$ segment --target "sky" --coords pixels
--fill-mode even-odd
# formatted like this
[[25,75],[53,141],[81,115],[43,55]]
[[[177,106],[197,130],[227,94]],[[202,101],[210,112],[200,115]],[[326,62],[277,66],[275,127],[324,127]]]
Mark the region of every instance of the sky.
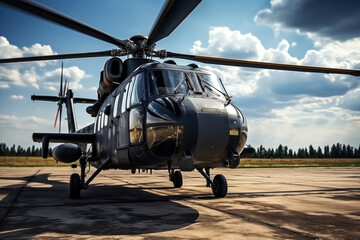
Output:
[[[305,0],[230,0],[226,1],[204,0],[198,6],[170,36],[158,42],[156,48],[181,53],[284,63],[312,65],[328,67],[360,69],[360,29],[358,25],[360,21],[360,1],[343,0],[339,1]],[[360,78],[350,76],[266,70],[198,64],[213,71],[222,79],[229,94],[248,120],[248,143],[255,147],[277,148],[281,143],[295,150],[311,145],[315,147],[342,143],[357,147],[360,143]],[[41,146],[32,142],[32,132],[58,132],[53,126],[57,105],[52,102],[33,102],[30,98],[31,94],[57,95],[59,91],[61,61],[44,61],[35,63],[22,63],[0,64],[0,141],[8,145]],[[116,47],[109,44],[66,28],[0,4],[0,58],[108,50]],[[99,1],[89,0],[69,1],[46,1],[42,0],[38,2],[88,24],[120,39],[127,39],[136,34],[148,35],[165,1],[161,0],[113,0]],[[64,60],[64,78],[68,79],[76,97],[97,98],[96,92],[100,73],[107,58]],[[86,105],[76,104],[75,109],[79,129],[95,121],[85,111]],[[63,132],[67,130],[67,124],[63,117],[62,126]],[[180,64],[192,63],[184,60],[175,60]]]

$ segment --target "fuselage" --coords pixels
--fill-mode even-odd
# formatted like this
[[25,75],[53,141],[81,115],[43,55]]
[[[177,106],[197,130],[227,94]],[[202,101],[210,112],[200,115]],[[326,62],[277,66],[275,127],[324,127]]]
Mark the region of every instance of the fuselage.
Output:
[[231,102],[221,81],[217,76],[210,72],[196,67],[161,63],[148,63],[140,66],[106,97],[96,115],[95,123],[86,128],[88,132],[93,131],[95,138],[92,151],[93,165],[97,167],[110,156],[111,162],[107,168],[133,169],[140,168],[150,169],[179,168],[185,170],[191,170],[197,168],[226,166],[239,156],[245,145],[247,137],[247,126],[246,119],[238,108]]

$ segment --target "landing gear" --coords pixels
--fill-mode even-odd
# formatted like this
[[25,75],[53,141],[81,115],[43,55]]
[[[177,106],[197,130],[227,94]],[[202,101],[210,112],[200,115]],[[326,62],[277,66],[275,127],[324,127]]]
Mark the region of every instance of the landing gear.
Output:
[[226,196],[228,188],[227,182],[226,178],[223,175],[219,174],[215,176],[213,180],[210,179],[210,169],[208,168],[205,169],[206,172],[205,173],[203,169],[197,169],[206,180],[206,187],[211,187],[213,192],[214,196],[218,198],[222,198]]
[[170,181],[172,181],[174,186],[174,188],[181,188],[183,184],[183,180],[181,171],[177,170],[178,171],[173,171],[173,169],[170,177]]
[[181,171],[179,170],[177,170],[171,169],[171,162],[168,162],[167,165],[169,175],[169,179],[172,183],[173,181],[174,188],[181,188],[183,184],[183,180]]
[[110,157],[105,160],[99,167],[90,177],[85,183],[86,171],[87,158],[83,156],[83,157],[80,158],[81,176],[80,175],[76,173],[72,174],[70,178],[69,189],[69,198],[72,199],[76,199],[80,198],[80,191],[88,188],[90,183],[106,166],[110,163],[111,159]]
[[225,177],[223,175],[219,174],[214,177],[212,186],[211,186],[214,196],[218,198],[222,198],[226,196],[228,187],[227,185],[227,181]]
[[80,193],[81,187],[80,178],[79,174],[75,173],[73,174],[72,174],[70,178],[69,189],[69,198],[72,199],[76,199],[80,198]]

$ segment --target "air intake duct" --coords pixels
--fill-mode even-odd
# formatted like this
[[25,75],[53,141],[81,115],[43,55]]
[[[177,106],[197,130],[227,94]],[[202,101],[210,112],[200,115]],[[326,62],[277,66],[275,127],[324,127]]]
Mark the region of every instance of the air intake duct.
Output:
[[101,72],[100,77],[99,86],[98,91],[97,89],[99,99],[102,99],[103,95],[105,97],[109,94],[120,84],[123,79],[123,63],[121,59],[116,57],[114,57],[108,60],[107,60],[104,66],[104,70]]

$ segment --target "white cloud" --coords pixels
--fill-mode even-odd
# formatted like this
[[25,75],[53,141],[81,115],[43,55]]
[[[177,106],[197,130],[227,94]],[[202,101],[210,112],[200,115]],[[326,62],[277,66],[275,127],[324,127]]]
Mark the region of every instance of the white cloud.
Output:
[[[51,61],[39,61],[41,62],[19,63],[2,64],[0,67],[0,89],[10,88],[12,86],[32,87],[38,89],[42,88],[54,91],[59,91],[61,68],[59,67],[52,71],[48,66]],[[31,47],[24,47],[21,49],[14,45],[10,44],[6,37],[0,36],[0,58],[8,58],[28,56],[49,55],[56,54],[49,45],[42,45],[38,43],[33,44]],[[66,78],[70,81],[70,85],[73,90],[78,90],[84,88],[80,80],[90,77],[83,70],[76,66],[64,67],[64,82]]]
[[[64,67],[63,72],[63,83],[64,85],[66,80],[70,80],[70,85],[71,89],[76,90],[83,89],[83,85],[79,82],[83,79],[90,77],[90,75],[87,75],[84,71],[80,69],[76,66],[72,66],[70,67]],[[41,76],[39,80],[43,85],[44,88],[55,91],[59,91],[60,85],[61,67],[54,70],[46,72]]]
[[[35,116],[30,116],[8,115],[0,115],[0,127],[1,131],[0,139],[2,142],[11,143],[16,143],[16,145],[20,145],[24,147],[34,144],[35,145],[37,144],[32,142],[32,136],[33,132],[37,129],[43,132],[56,132],[56,129],[53,128],[53,120],[49,120]],[[6,135],[6,139],[1,139],[1,137],[5,137]]]
[[0,89],[6,89],[10,88],[10,85],[5,82],[1,82],[0,80]]
[[[221,77],[228,92],[232,95],[235,102],[249,119],[249,143],[275,147],[280,143],[294,147],[304,147],[310,143],[314,145],[326,142],[331,145],[336,142],[358,144],[358,137],[354,136],[353,132],[360,132],[360,108],[359,104],[360,92],[360,84],[358,78],[349,76],[304,73],[219,66],[212,65],[206,67]],[[204,45],[199,41],[194,42],[191,52],[193,54],[243,59],[247,60],[246,55],[251,56],[250,59],[261,61],[343,68],[360,68],[360,41],[356,39],[351,39],[344,42],[334,41],[322,45],[317,49],[308,50],[302,59],[292,56],[289,50],[297,44],[290,44],[286,39],[282,39],[275,48],[265,48],[256,36],[231,30],[226,27],[212,27],[209,32],[208,44]],[[283,1],[274,1],[274,3],[279,4]],[[276,135],[276,142],[273,141]],[[225,35],[230,39],[225,39]],[[237,46],[241,42],[241,47]]]
[[0,115],[0,128],[5,130],[5,126],[9,129],[25,130],[42,129],[47,126],[52,126],[52,122],[46,119],[40,118],[36,116],[31,116],[21,117],[14,115]]
[[[287,40],[282,39],[276,48],[271,48],[265,49],[260,41],[257,37],[250,34],[243,34],[238,31],[233,31],[226,27],[212,27],[209,32],[208,46],[203,46],[200,41],[196,41],[190,51],[194,54],[215,56],[244,59],[236,56],[243,56],[249,54],[259,61],[309,65],[345,68],[353,68],[360,65],[360,41],[350,40],[342,43],[338,42],[329,43],[317,50],[308,50],[303,59],[299,59],[292,56],[289,52],[291,45]],[[268,94],[287,95],[287,101],[302,96],[329,96],[342,95],[351,90],[360,86],[357,78],[340,75],[310,74],[304,73],[298,73],[283,71],[274,71],[255,69],[231,67],[219,66],[209,68],[219,75],[223,80],[230,94],[236,96],[245,96],[251,94],[256,94],[261,95]],[[242,47],[233,47],[238,45],[240,42]],[[227,39],[223,36],[225,36],[231,39]]]
[[[42,45],[38,43],[33,44],[31,47],[26,47],[26,46],[21,49],[20,48],[16,46],[11,44],[4,36],[0,36],[0,58],[15,58],[31,56],[49,55],[53,55],[58,54],[52,50],[51,46],[47,45]],[[14,68],[14,67],[18,68],[19,66],[30,65],[27,63],[13,63],[11,64],[7,64],[7,67]],[[32,62],[33,65],[38,65],[44,67],[46,64],[52,62],[50,61],[39,61],[35,62]]]
[[[348,92],[344,95],[340,97],[339,102],[339,106],[340,106],[347,109],[360,112],[360,88],[358,88]],[[360,126],[360,123],[359,124]]]
[[3,58],[14,58],[23,56],[21,51],[17,46],[13,45],[11,45],[7,39],[5,37],[1,36],[0,37],[0,57]]
[[193,46],[190,52],[194,54],[216,56],[226,56],[232,58],[243,58],[255,60],[259,60],[265,49],[262,45],[259,39],[250,33],[244,34],[236,30],[232,31],[227,27],[212,27],[209,32],[208,46],[202,47],[201,41],[196,41]]
[[281,143],[290,146],[294,149],[310,145],[317,146],[331,145],[337,142],[355,145],[359,144],[359,139],[354,132],[360,132],[360,113],[347,110],[337,106],[335,97],[325,98],[315,98],[304,98],[293,104],[282,108],[272,109],[274,117],[268,118],[261,117],[259,118],[250,118],[248,122],[249,126],[249,142],[255,145],[262,145],[273,147]]
[[320,66],[325,66],[341,68],[353,68],[360,67],[360,38],[354,38],[356,39],[351,39],[344,42],[337,41],[333,41],[329,43],[323,44],[319,50],[308,50],[301,64],[308,64]]
[[17,100],[23,100],[24,98],[24,96],[22,95],[12,95],[11,94],[10,99]]

